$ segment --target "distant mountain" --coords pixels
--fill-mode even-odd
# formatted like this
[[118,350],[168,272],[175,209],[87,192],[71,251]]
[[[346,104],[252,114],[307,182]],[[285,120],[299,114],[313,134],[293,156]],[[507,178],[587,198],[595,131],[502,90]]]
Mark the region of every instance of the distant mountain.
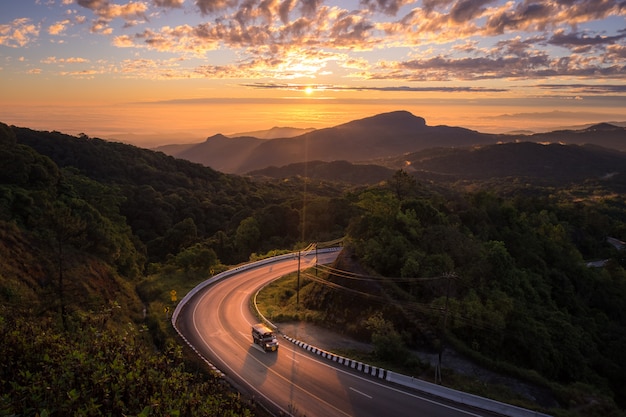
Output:
[[[552,129],[553,131],[556,130],[583,130],[593,126],[597,124],[598,123],[587,123],[589,124],[584,124],[569,126],[564,126],[557,128]],[[615,126],[622,127],[626,127],[626,121],[619,122],[617,121],[608,121],[607,123]],[[538,132],[534,132],[532,133],[536,133]]]
[[169,155],[199,163],[225,173],[243,174],[273,166],[278,167],[312,161],[330,162],[335,161],[346,161],[352,163],[368,163],[372,161],[395,157],[431,148],[450,148],[513,142],[559,143],[568,144],[591,144],[626,151],[626,128],[608,123],[592,125],[579,130],[561,130],[545,133],[518,132],[514,134],[487,134],[459,127],[439,126],[428,126],[425,120],[405,111],[395,111],[353,121],[333,127],[315,130],[290,138],[262,139],[253,136],[227,137],[223,135],[214,135],[202,143],[164,146],[155,149]]
[[261,139],[266,139],[289,138],[301,135],[316,130],[313,128],[303,128],[281,127],[274,127],[268,130],[262,130],[239,133],[230,134],[225,136],[232,138],[239,137],[253,137]]
[[427,126],[425,120],[405,111],[396,111],[353,121],[330,128],[320,129],[292,138],[284,138],[264,140],[251,137],[228,138],[220,134],[209,138],[205,142],[191,146],[163,147],[156,149],[170,155],[206,165],[223,172],[240,174],[272,166],[282,166],[294,163],[313,161],[335,161],[344,160],[350,162],[368,161],[377,158],[390,157],[431,147],[449,147],[496,143],[499,139],[498,135],[485,134],[463,128],[443,126]]
[[560,184],[617,177],[626,178],[626,153],[593,145],[570,145],[550,144],[544,145],[531,142],[520,142],[452,149],[440,148],[426,150],[406,155],[386,162],[388,167],[404,168],[418,176],[434,179],[461,180],[481,180],[510,177],[525,178],[532,182]]
[[273,140],[267,140],[250,137],[246,137],[230,138],[220,134],[207,138],[205,142],[190,146],[186,145],[178,145],[179,149],[172,152],[172,148],[160,147],[155,150],[164,152],[177,158],[184,159],[210,167],[218,171],[226,173],[236,173],[240,174],[246,171],[247,163],[253,156],[253,152],[264,143]]
[[593,144],[622,151],[626,151],[626,127],[623,127],[608,123],[600,123],[578,130],[560,130],[544,133],[538,133],[525,137],[526,140],[537,142],[577,144],[581,145],[586,144]]

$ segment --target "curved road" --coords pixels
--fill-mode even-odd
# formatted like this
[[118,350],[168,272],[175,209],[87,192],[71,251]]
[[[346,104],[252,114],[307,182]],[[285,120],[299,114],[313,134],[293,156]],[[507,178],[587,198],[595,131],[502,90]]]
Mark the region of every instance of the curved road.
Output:
[[[265,353],[258,346],[253,344],[250,332],[251,325],[258,321],[250,311],[249,300],[258,289],[267,283],[297,269],[298,262],[297,257],[278,261],[242,271],[206,287],[191,298],[181,310],[177,320],[178,329],[191,345],[203,356],[210,359],[219,369],[271,409],[288,415],[314,417],[380,416],[385,415],[399,416],[460,417],[488,415],[472,410],[465,410],[455,404],[444,404],[413,391],[390,385],[386,381],[362,374],[342,365],[322,359],[280,338],[281,345],[277,353]],[[319,254],[318,263],[330,263],[336,257],[338,252]],[[301,265],[303,269],[314,262],[314,255],[302,256]]]

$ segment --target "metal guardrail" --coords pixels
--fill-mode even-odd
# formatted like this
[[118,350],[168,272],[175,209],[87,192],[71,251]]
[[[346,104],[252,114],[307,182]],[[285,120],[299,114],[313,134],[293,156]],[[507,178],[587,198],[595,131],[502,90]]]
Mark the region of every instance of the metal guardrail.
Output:
[[[171,322],[173,327],[184,342],[218,375],[223,376],[225,375],[196,349],[182,333],[178,328],[177,323],[180,313],[185,307],[189,300],[205,288],[219,281],[230,277],[242,271],[256,268],[290,258],[294,258],[298,256],[298,251],[286,254],[272,257],[242,265],[218,274],[213,277],[206,280],[199,284],[186,294],[180,301],[173,312],[171,318]],[[334,248],[317,249],[317,253],[323,253],[341,250],[343,248],[338,247]],[[314,252],[311,250],[306,253]]]

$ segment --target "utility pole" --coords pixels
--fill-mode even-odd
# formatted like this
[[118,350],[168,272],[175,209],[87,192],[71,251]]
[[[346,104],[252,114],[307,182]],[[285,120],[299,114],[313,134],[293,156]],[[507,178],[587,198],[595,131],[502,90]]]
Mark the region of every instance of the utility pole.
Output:
[[301,255],[301,251],[299,251],[298,254],[298,261],[297,280],[297,307],[299,307],[299,302],[300,296],[299,298],[300,284],[300,273]]
[[451,278],[456,278],[456,275],[453,273],[445,273],[444,276],[447,280],[446,289],[446,295],[442,328],[440,337],[439,346],[438,362],[435,373],[435,381],[438,385],[442,383],[441,371],[442,363],[442,356],[444,348],[444,343],[446,332],[447,321],[449,301],[449,294],[450,290]]

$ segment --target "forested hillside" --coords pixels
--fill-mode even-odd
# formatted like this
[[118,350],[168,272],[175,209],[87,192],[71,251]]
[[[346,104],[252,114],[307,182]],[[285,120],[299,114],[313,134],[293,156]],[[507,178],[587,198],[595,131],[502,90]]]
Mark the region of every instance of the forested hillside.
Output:
[[[303,305],[324,312],[327,325],[341,326],[359,336],[437,350],[446,343],[482,364],[548,386],[561,405],[554,414],[565,416],[620,416],[626,407],[626,255],[619,242],[626,241],[626,205],[619,153],[596,149],[599,160],[611,166],[611,175],[599,178],[593,165],[580,170],[594,175],[571,176],[562,170],[549,181],[535,182],[531,176],[499,178],[469,176],[485,163],[484,156],[466,151],[430,151],[430,157],[445,156],[460,166],[476,167],[464,177],[462,168],[444,182],[399,170],[384,179],[384,170],[376,171],[376,185],[358,187],[297,176],[282,180],[256,180],[222,173],[160,153],[85,136],[75,137],[56,132],[39,132],[0,124],[0,338],[4,359],[0,371],[0,415],[110,415],[250,415],[260,413],[184,355],[168,324],[167,313],[175,304],[169,293],[175,288],[181,296],[200,281],[225,268],[275,251],[296,249],[310,242],[345,238],[351,265],[360,275],[357,281],[332,273],[327,278],[342,287],[367,293],[363,299],[334,287],[320,286],[303,298]],[[340,162],[319,169],[348,178],[358,171]],[[584,162],[584,148],[545,148]],[[373,334],[372,323],[382,324],[391,333]],[[524,158],[539,145],[525,146]],[[516,164],[515,151],[505,165]]]
[[[134,146],[110,142],[95,138],[69,136],[58,132],[40,132],[22,128],[13,128],[18,141],[51,158],[59,167],[76,169],[85,176],[111,187],[120,199],[120,211],[136,236],[146,246],[148,262],[159,262],[169,255],[175,255],[192,243],[201,242],[215,251],[221,261],[227,264],[234,264],[247,260],[250,252],[264,252],[280,247],[291,247],[299,240],[322,240],[344,232],[329,224],[330,229],[312,224],[301,225],[300,212],[305,198],[303,182],[297,180],[275,184],[251,181],[239,176],[224,174],[200,165]],[[316,221],[315,210],[326,211],[334,199],[341,196],[340,188],[311,183],[307,187],[310,208],[308,216],[311,221]],[[346,225],[346,219],[337,219],[338,225]]]
[[252,252],[292,248],[302,237],[314,239],[316,235],[341,236],[346,220],[329,218],[328,227],[314,227],[316,211],[323,214],[340,194],[338,189],[310,187],[310,224],[299,221],[304,198],[302,183],[259,184],[147,150],[91,138],[0,126],[0,347],[3,354],[0,369],[0,415],[49,416],[82,415],[263,415],[208,372],[198,372],[201,365],[184,357],[180,344],[173,336],[165,310],[171,306],[170,289],[177,288],[182,295],[195,284],[232,264],[250,259]]
[[[369,337],[372,320],[387,322],[378,338],[381,354],[387,359],[402,358],[398,340],[410,347],[439,350],[444,342],[490,368],[504,370],[551,388],[563,406],[575,415],[622,415],[611,403],[615,401],[623,408],[626,404],[626,251],[618,242],[626,240],[626,201],[612,187],[620,182],[579,185],[561,189],[525,188],[524,192],[506,197],[496,188],[464,192],[418,184],[408,173],[400,171],[384,186],[377,186],[358,194],[354,204],[360,209],[348,228],[349,249],[360,265],[353,276],[330,272],[327,278],[346,290],[314,284],[318,289],[308,291],[304,303],[309,309],[322,310],[334,327]],[[602,260],[602,268],[587,266],[588,260]]]

